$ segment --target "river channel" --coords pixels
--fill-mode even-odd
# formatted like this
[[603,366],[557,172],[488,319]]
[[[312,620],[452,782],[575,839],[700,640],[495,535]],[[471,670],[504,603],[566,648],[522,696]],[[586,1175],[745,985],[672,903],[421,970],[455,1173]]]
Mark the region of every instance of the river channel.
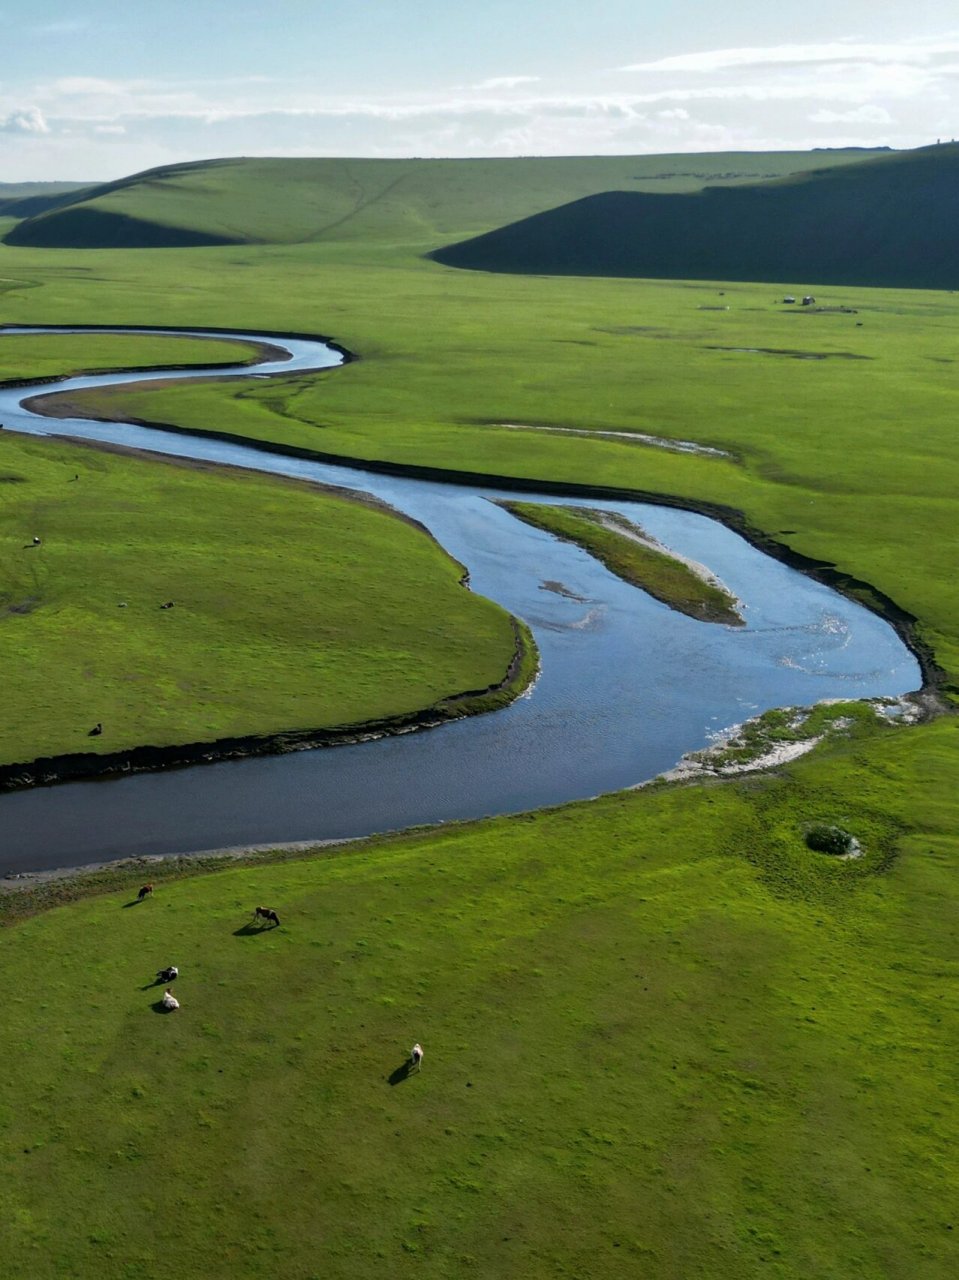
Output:
[[[531,626],[543,667],[531,691],[503,710],[416,732],[354,744],[0,794],[0,874],[74,866],[111,858],[352,837],[410,826],[539,808],[634,785],[674,766],[684,753],[706,746],[717,732],[771,707],[809,704],[823,699],[896,696],[922,685],[919,664],[891,627],[871,612],[759,551],[722,525],[695,513],[641,503],[589,499],[589,505],[622,513],[674,550],[707,566],[742,601],[744,628],[703,623],[678,614],[618,579],[584,551],[524,524],[494,504],[505,497],[581,504],[584,499],[492,490],[400,477],[277,455],[238,444],[129,425],[42,417],[21,406],[44,387],[0,389],[0,419],[7,430],[102,441],[367,491],[424,524],[450,553],[469,568],[471,589],[495,600]],[[260,377],[337,365],[342,355],[316,340],[232,334],[289,351],[289,357],[255,366],[177,371],[176,377]],[[56,392],[171,376],[161,371],[73,378],[56,384]],[[9,332],[68,332],[62,329],[5,329]]]

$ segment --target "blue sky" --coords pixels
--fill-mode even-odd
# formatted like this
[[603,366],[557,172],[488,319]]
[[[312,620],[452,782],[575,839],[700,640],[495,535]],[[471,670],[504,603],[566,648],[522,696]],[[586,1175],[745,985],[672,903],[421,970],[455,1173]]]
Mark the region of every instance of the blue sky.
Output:
[[29,7],[0,0],[0,182],[51,179],[104,180],[172,161],[227,155],[494,155],[647,153],[853,145],[915,146],[959,134],[959,9],[952,0],[883,5],[874,0],[730,0],[726,5],[704,0],[592,0],[492,0],[464,7],[453,0],[170,0],[150,6],[131,0],[35,0]]

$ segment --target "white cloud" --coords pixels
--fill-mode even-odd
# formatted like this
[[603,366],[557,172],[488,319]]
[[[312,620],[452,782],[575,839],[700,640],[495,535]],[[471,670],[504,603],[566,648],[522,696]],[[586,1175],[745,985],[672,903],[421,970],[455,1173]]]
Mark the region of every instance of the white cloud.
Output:
[[[887,104],[912,100],[927,107],[935,101],[947,115],[956,93],[953,61],[946,76],[916,64],[884,62],[840,65],[829,63],[769,70],[754,65],[747,78],[740,74],[719,75],[692,83],[682,79],[664,84],[657,78],[634,89],[615,92],[585,89],[566,93],[544,93],[536,77],[494,77],[476,86],[432,93],[361,97],[326,96],[312,87],[293,83],[284,86],[252,79],[193,82],[169,80],[115,80],[90,77],[65,77],[32,87],[31,95],[51,122],[64,125],[126,124],[133,120],[164,122],[175,118],[199,120],[206,123],[301,116],[332,121],[353,118],[394,122],[493,114],[527,119],[558,115],[632,118],[654,107],[675,113],[661,118],[682,121],[681,111],[693,104],[712,104],[714,116],[729,104],[807,103],[810,109],[845,111],[866,107],[884,111]],[[886,116],[856,117],[859,123],[888,123]]]
[[785,44],[776,46],[731,48],[676,55],[650,62],[631,64],[619,69],[625,71],[709,73],[747,67],[766,67],[837,63],[898,63],[923,66],[936,58],[950,56],[959,52],[959,35],[952,33],[944,36],[924,37],[898,43],[866,43],[844,40],[815,44]]
[[0,129],[6,137],[5,173],[15,176],[105,178],[168,161],[222,155],[359,155],[384,156],[614,154],[732,150],[802,149],[819,145],[921,145],[956,131],[949,121],[959,118],[959,33],[892,44],[845,40],[688,53],[638,66],[629,76],[542,79],[532,75],[497,75],[474,83],[394,92],[326,93],[318,81],[227,75],[217,78],[53,76],[40,82],[0,85]]
[[35,105],[23,108],[15,109],[4,118],[0,120],[0,132],[11,134],[21,134],[38,135],[50,133],[49,127],[41,111]]
[[865,105],[846,111],[837,111],[826,109],[822,109],[808,116],[809,122],[831,124],[840,123],[890,124],[894,121],[890,113],[884,108],[873,105]]
[[541,77],[526,75],[514,75],[489,78],[470,86],[474,89],[479,91],[515,88],[524,85],[538,82]]
[[132,82],[126,82],[101,78],[76,76],[57,78],[49,87],[48,92],[64,95],[77,96],[96,94],[103,95],[119,96],[129,91]]

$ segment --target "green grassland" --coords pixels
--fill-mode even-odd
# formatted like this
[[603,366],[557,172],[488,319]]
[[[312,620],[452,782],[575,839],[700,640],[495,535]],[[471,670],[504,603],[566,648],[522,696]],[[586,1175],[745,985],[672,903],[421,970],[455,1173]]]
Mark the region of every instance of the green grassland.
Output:
[[[918,736],[898,728],[845,740],[775,776],[692,788],[656,788],[520,818],[426,832],[299,861],[163,882],[152,899],[128,909],[131,888],[57,910],[0,933],[9,1055],[0,1089],[3,1122],[0,1239],[30,1277],[318,1276],[654,1277],[658,1280],[778,1277],[949,1280],[957,1270],[955,1061],[957,912],[954,890],[955,722],[941,720]],[[861,835],[867,859],[845,863],[806,851],[800,832],[810,818],[841,822]],[[154,969],[178,964],[178,1013],[155,1014]],[[392,1087],[389,1081],[414,1039],[427,1051],[422,1073]],[[279,911],[282,927],[251,933],[249,912],[263,900]]]
[[[336,727],[415,713],[465,690],[481,689],[503,680],[516,646],[506,611],[460,586],[461,568],[430,538],[409,524],[361,502],[328,496],[309,485],[151,461],[3,433],[0,442],[0,666],[7,673],[0,724],[0,764],[89,750],[103,754],[149,745],[209,742],[228,737]],[[103,735],[90,739],[87,730],[101,721]]]
[[[20,1270],[41,1278],[203,1275],[581,1277],[949,1280],[957,1273],[956,1168],[957,719],[894,728],[854,715],[849,733],[774,774],[686,786],[658,786],[551,811],[169,881],[140,907],[115,890],[14,924],[0,933],[0,963],[11,1052],[0,1090],[0,1239]],[[0,320],[179,324],[328,332],[361,358],[335,372],[231,388],[171,387],[97,399],[97,407],[343,456],[656,493],[739,508],[755,529],[872,584],[910,612],[955,689],[959,659],[954,563],[958,304],[948,293],[819,288],[810,279],[753,285],[479,275],[449,270],[418,255],[478,228],[464,210],[413,230],[397,208],[364,240],[355,216],[311,244],[130,251],[0,248]],[[801,836],[810,822],[836,823],[862,840],[865,857],[846,863],[807,851]],[[596,432],[637,431],[726,449],[731,456],[680,455]],[[179,963],[179,1013],[154,1015],[153,970]],[[427,1050],[423,1073],[392,1088],[387,1079],[415,1039]],[[277,908],[284,925],[254,938],[241,929],[258,902]],[[822,310],[783,308],[784,291],[813,291]],[[52,467],[66,445],[32,444]],[[284,487],[277,518],[300,496]]]
[[636,540],[643,532],[621,517],[622,528],[610,528],[604,521],[606,513],[587,508],[510,501],[501,504],[514,515],[530,524],[583,547],[621,578],[641,588],[673,609],[703,621],[739,625],[743,622],[729,593],[707,581],[682,560]]
[[39,335],[5,333],[0,329],[0,381],[27,378],[57,378],[76,373],[91,373],[126,368],[143,368],[248,363],[257,359],[257,348],[252,344],[218,340],[124,334],[73,334]]
[[[83,192],[78,201],[18,224],[9,234],[10,243],[60,247],[171,246],[193,243],[294,243],[302,241],[419,244],[429,248],[464,234],[476,234],[579,197],[609,190],[693,191],[707,182],[729,185],[783,177],[810,166],[807,152],[452,160],[290,159],[242,159],[167,166]],[[836,150],[816,155],[817,167],[857,163],[874,153]]]

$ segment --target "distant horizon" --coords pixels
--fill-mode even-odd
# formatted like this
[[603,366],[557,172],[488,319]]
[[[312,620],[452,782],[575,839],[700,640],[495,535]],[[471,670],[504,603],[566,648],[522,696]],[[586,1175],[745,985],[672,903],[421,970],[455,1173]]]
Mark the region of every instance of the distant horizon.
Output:
[[0,36],[7,56],[0,86],[0,182],[107,181],[167,164],[221,157],[462,158],[686,154],[920,147],[954,132],[959,114],[959,21],[949,27],[940,0],[914,0],[907,9],[877,10],[872,0],[788,0],[757,15],[754,0],[733,0],[720,8],[701,0],[677,0],[667,9],[648,10],[631,0],[598,0],[592,7],[556,7],[543,0],[487,0],[481,9],[463,9],[435,0],[365,0],[352,6],[273,0],[268,21],[254,0],[233,0],[227,23],[197,0],[171,0],[161,9],[136,12],[114,0],[87,0],[81,10],[63,0],[40,0],[29,10],[0,9]]

